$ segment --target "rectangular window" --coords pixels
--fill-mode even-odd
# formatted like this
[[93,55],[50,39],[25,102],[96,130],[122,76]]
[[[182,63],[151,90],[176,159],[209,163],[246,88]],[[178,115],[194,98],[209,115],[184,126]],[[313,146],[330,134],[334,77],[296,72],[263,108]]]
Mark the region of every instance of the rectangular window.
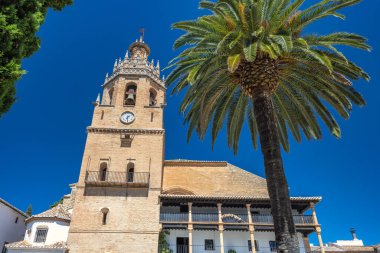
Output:
[[16,225],[18,223],[18,219],[20,218],[16,217],[15,221]]
[[42,229],[37,229],[34,242],[37,243],[44,243],[46,240],[47,235],[48,231],[47,227]]
[[215,250],[214,244],[214,240],[210,239],[205,239],[205,250],[207,250],[211,251]]
[[276,241],[269,241],[270,251],[272,252],[276,252],[277,250],[277,245]]
[[[251,240],[248,240],[248,248],[249,252],[252,252],[252,244]],[[260,249],[259,250],[259,245],[257,240],[254,240],[255,247],[255,251],[259,251]]]

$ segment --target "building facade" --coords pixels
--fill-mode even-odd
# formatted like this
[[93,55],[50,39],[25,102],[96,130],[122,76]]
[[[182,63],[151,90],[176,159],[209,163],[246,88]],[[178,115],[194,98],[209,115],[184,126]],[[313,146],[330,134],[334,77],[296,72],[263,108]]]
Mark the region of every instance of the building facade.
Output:
[[[87,139],[77,186],[77,190],[68,238],[69,252],[115,253],[122,252],[157,253],[185,253],[212,252],[229,253],[252,252],[272,252],[277,251],[273,229],[273,221],[270,211],[269,197],[264,179],[225,162],[176,160],[165,161],[163,114],[165,105],[166,90],[163,78],[160,78],[160,65],[148,60],[150,47],[141,39],[130,45],[124,58],[116,61],[111,75],[106,77],[103,87],[103,92],[94,103],[94,111],[91,125],[87,129]],[[321,199],[320,197],[292,197],[292,205],[298,233],[300,246],[303,252],[309,251],[308,234],[316,231],[320,242],[323,245],[314,207]],[[307,210],[311,210],[309,215],[304,214]]]
[[5,244],[10,243],[21,240],[24,236],[26,224],[25,226],[25,219],[28,218],[28,215],[4,200],[0,198],[0,250],[5,250]]
[[88,134],[77,189],[77,193],[69,235],[70,252],[152,252],[157,251],[159,228],[159,213],[160,205],[158,201],[162,186],[162,175],[164,148],[163,112],[166,91],[163,80],[159,78],[159,65],[154,66],[153,62],[147,62],[150,49],[142,40],[136,42],[131,45],[125,59],[115,62],[113,74],[107,78],[103,88],[102,100],[96,102],[91,126],[87,128]]
[[[203,161],[173,160],[164,162],[163,188],[160,198],[161,207],[160,212],[160,221],[163,231],[167,231],[165,241],[159,248],[167,248],[169,252],[234,252],[238,253],[249,252],[277,252],[272,218],[268,193],[265,179],[243,170],[226,162],[220,161]],[[301,252],[310,252],[310,246],[308,240],[308,235],[313,232],[321,230],[317,220],[314,207],[321,199],[320,197],[291,197],[295,225],[296,223]],[[311,210],[311,214],[305,214],[306,210]]]
[[62,203],[59,204],[41,213],[32,216],[26,219],[26,230],[24,230],[25,236],[22,240],[12,243],[6,245],[7,253],[22,253],[33,252],[56,253],[64,253],[68,251],[67,242],[68,233],[70,225],[72,211],[75,194],[75,184],[71,184],[71,193],[64,196]]

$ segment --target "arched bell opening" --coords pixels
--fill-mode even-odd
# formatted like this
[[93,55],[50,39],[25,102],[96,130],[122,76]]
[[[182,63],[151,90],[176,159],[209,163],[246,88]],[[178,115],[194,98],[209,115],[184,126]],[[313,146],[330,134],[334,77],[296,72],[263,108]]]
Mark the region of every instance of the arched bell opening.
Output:
[[149,106],[156,106],[157,104],[157,91],[152,88],[149,91]]
[[125,91],[124,101],[124,105],[127,106],[134,106],[136,103],[136,98],[137,88],[136,84],[128,84]]

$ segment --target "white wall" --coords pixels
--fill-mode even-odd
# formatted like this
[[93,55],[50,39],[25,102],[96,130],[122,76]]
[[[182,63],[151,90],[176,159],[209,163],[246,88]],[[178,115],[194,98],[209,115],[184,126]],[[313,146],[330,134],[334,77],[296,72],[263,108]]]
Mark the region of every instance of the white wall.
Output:
[[[60,221],[50,221],[48,220],[44,221],[39,220],[35,220],[27,224],[27,231],[31,228],[31,232],[29,236],[28,233],[25,233],[25,238],[24,240],[37,246],[38,245],[48,245],[53,244],[57,242],[63,241],[66,242],[67,240],[69,228],[69,223]],[[46,241],[45,243],[34,243],[35,235],[38,227],[48,227],[48,231]]]
[[[205,253],[220,252],[220,248],[219,231],[213,230],[214,231],[197,230],[193,230],[193,253]],[[229,249],[233,249],[238,253],[248,253],[248,249],[249,231],[224,231],[223,234],[225,249],[224,253],[227,253]],[[270,250],[269,241],[274,241],[275,237],[274,232],[255,232],[255,238],[258,242],[259,249],[258,253],[273,253]],[[176,250],[176,237],[188,237],[188,230],[169,230],[171,234],[167,236],[167,241],[171,247],[170,247],[173,251],[173,253],[177,253]],[[205,239],[214,239],[215,251],[205,251],[204,249]],[[302,238],[302,234],[298,233],[299,242],[300,242],[301,253],[305,251]]]
[[[25,217],[8,206],[3,204],[4,203],[0,202],[0,252],[2,249],[5,241],[9,243],[19,241],[23,239],[25,231]],[[16,224],[15,222],[17,216],[18,217],[18,221]]]
[[362,240],[361,240],[355,239],[357,240],[337,240],[335,244],[341,246],[364,246],[364,244]]

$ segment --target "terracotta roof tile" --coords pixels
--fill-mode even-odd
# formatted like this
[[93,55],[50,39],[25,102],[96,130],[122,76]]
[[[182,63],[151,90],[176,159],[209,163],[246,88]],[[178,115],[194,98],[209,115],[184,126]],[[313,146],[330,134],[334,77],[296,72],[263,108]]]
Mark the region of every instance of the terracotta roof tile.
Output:
[[[344,252],[344,250],[340,248],[333,246],[326,246],[328,247],[324,247],[325,252]],[[315,246],[311,247],[311,250],[314,251],[321,251],[319,246]]]
[[68,248],[65,242],[63,242],[63,241],[48,245],[34,245],[26,241],[18,241],[20,242],[16,242],[8,244],[5,246],[9,249],[23,249],[27,248],[40,249],[66,249]]
[[365,252],[363,251],[367,252],[367,251],[369,252],[374,251],[374,247],[370,246],[341,246],[339,247],[345,250],[345,251],[354,252]]
[[62,204],[58,204],[58,205],[48,210],[36,215],[31,216],[31,217],[26,220],[27,222],[33,219],[34,218],[56,218],[69,221],[71,220],[71,214],[68,212],[67,207],[63,206]]
[[[375,247],[373,246],[346,246],[334,245],[330,245],[324,248],[326,252],[375,252]],[[318,247],[314,246],[313,248],[312,246],[312,251],[320,251],[320,247]]]
[[226,162],[218,161],[203,161],[181,160],[175,161],[166,161],[164,167],[163,189],[163,193],[171,194],[173,193],[180,194],[182,189],[182,194],[188,194],[214,196],[249,196],[268,197],[267,185],[265,179],[250,172],[246,171]]

